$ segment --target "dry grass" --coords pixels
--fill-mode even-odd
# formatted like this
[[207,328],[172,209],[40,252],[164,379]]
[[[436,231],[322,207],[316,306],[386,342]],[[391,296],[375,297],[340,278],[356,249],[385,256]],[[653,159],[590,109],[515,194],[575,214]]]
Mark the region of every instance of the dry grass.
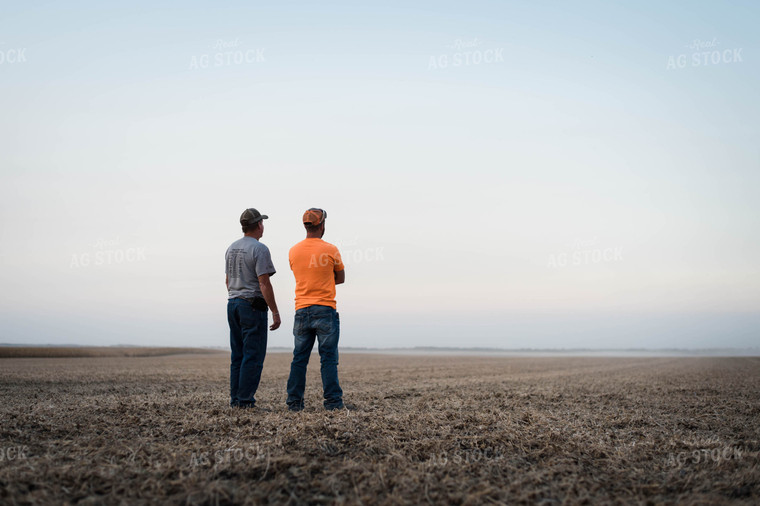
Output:
[[760,358],[705,358],[639,359],[418,357],[342,354],[341,379],[348,400],[361,408],[354,412],[322,412],[317,358],[313,357],[307,383],[307,410],[298,414],[286,412],[284,402],[289,355],[271,353],[267,359],[257,402],[272,412],[233,410],[227,407],[228,357],[220,354],[136,358],[0,359],[1,419],[0,503],[58,503],[99,504],[106,502],[200,504],[259,503],[477,504],[490,503],[576,504],[581,503],[758,503],[760,499]]

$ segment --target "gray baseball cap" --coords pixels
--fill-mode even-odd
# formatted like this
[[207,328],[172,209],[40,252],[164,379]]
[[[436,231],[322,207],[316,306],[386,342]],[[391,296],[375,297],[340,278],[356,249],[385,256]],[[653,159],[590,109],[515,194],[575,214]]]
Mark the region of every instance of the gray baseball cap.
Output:
[[264,219],[268,219],[268,215],[262,215],[259,211],[254,208],[248,208],[241,214],[240,221],[241,225],[246,226],[255,224],[260,221]]

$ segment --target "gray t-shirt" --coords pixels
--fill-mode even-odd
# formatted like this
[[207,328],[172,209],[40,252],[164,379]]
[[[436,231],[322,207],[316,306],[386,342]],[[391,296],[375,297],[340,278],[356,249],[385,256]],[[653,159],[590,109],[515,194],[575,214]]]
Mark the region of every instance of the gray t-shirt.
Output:
[[226,261],[226,273],[229,283],[228,298],[249,298],[262,296],[257,276],[268,274],[273,275],[276,271],[273,265],[269,248],[254,238],[245,236],[235,242],[227,249],[225,257]]

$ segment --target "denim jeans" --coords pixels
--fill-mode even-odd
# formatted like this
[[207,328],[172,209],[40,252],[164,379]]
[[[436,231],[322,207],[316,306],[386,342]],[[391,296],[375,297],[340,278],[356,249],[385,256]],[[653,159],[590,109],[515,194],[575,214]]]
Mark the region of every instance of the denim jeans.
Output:
[[287,402],[289,409],[296,410],[303,409],[307,367],[316,337],[318,344],[321,366],[321,376],[324,395],[324,408],[329,409],[343,408],[342,397],[343,393],[339,384],[337,370],[338,362],[339,316],[335,309],[328,306],[312,305],[295,311],[294,331],[295,343],[289,378],[287,385]]
[[233,298],[228,301],[227,312],[230,331],[231,362],[230,371],[230,402],[231,406],[249,407],[255,404],[255,394],[259,384],[266,352],[267,340],[267,312],[253,309],[250,302],[243,299]]

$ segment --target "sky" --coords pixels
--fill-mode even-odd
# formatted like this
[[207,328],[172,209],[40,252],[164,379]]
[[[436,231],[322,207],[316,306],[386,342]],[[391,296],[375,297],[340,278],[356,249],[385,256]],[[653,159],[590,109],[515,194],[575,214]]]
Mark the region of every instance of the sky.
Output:
[[655,348],[760,347],[760,131],[758,2],[482,2],[141,2],[28,2],[3,2],[0,23],[0,342],[33,344],[228,346],[223,253],[240,236],[239,215],[250,206],[268,215],[263,238],[278,271],[271,279],[284,324],[269,334],[269,347],[292,347],[294,281],[287,262],[288,249],[305,236],[300,217],[309,206],[328,210],[326,240],[338,246],[346,263],[346,284],[337,287],[342,347]]

